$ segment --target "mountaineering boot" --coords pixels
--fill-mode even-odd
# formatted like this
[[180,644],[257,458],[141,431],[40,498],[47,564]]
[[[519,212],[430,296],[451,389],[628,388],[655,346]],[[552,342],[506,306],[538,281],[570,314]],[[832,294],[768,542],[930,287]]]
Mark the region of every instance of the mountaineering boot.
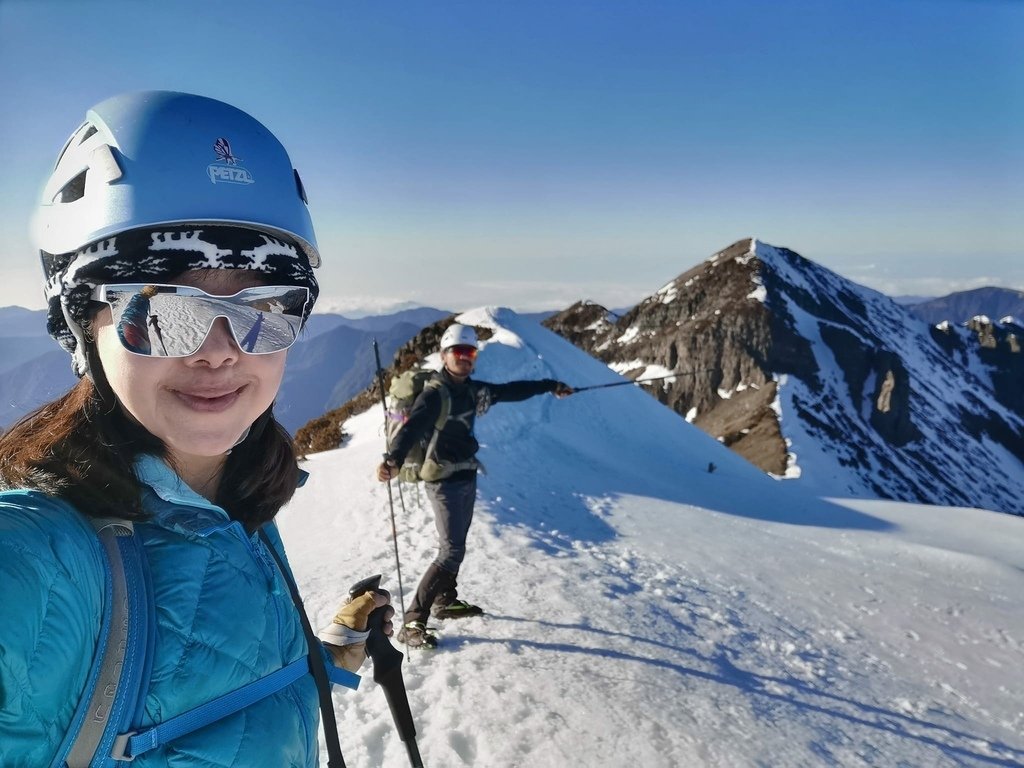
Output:
[[397,640],[411,649],[415,649],[432,650],[437,648],[437,639],[435,634],[429,630],[423,622],[416,621],[405,624],[398,633]]
[[484,613],[483,609],[478,606],[470,604],[465,601],[459,599],[455,599],[446,604],[435,603],[432,607],[431,614],[434,618],[441,619],[451,619],[482,615]]
[[421,580],[403,619],[406,624],[414,622],[426,622],[430,617],[430,608],[436,602],[446,603],[455,597],[455,574],[445,570],[435,563],[431,563]]

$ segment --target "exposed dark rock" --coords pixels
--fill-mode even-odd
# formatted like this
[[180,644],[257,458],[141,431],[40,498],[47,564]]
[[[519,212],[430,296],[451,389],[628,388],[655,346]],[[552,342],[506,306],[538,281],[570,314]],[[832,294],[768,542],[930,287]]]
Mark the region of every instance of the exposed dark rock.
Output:
[[579,301],[568,308],[544,320],[542,324],[570,341],[577,346],[584,347],[592,337],[602,335],[610,329],[618,319],[616,315],[600,305],[589,301]]
[[[677,379],[645,390],[766,471],[783,475],[787,465],[787,449],[772,404],[776,395],[775,374],[793,374],[815,386],[818,366],[807,341],[799,332],[786,303],[773,304],[760,299],[763,265],[752,250],[752,241],[743,239],[681,275],[607,327],[594,326],[594,311],[577,303],[547,326],[631,378],[637,378],[652,364],[681,373]],[[818,306],[815,297],[808,292],[803,298],[808,306]],[[630,369],[629,361],[640,361]]]
[[1021,350],[1021,342],[1024,337],[1024,328],[1012,322],[995,323],[987,318],[976,317],[966,323],[966,327],[975,333],[979,346],[978,356],[983,364],[988,367],[996,397],[1002,403],[1024,418],[1024,354]]
[[[910,415],[911,393],[909,375],[900,358],[894,352],[865,344],[863,338],[845,328],[821,323],[820,333],[842,370],[849,389],[850,403],[860,412],[870,414],[869,419],[872,426],[886,441],[895,446],[902,446],[921,437],[920,431],[913,425]],[[875,383],[869,392],[864,391],[869,379]]]

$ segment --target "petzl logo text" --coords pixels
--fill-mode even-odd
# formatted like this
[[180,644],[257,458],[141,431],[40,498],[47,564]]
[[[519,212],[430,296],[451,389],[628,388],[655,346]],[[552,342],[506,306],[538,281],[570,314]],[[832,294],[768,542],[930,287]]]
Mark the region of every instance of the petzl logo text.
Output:
[[217,139],[214,144],[214,150],[218,159],[207,167],[209,177],[213,183],[252,184],[255,180],[249,171],[239,165],[241,159],[233,155],[229,141],[223,137]]

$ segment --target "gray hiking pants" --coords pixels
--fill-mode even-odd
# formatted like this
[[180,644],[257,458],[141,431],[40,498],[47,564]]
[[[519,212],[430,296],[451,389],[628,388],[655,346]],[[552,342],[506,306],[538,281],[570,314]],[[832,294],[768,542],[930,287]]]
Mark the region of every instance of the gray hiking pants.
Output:
[[435,525],[438,533],[439,549],[434,562],[442,569],[457,575],[466,552],[466,541],[473,516],[477,484],[475,475],[472,479],[460,481],[443,481],[435,483],[425,483],[426,492],[435,513]]
[[435,513],[435,524],[438,532],[439,548],[437,556],[422,578],[404,619],[406,623],[427,620],[432,605],[436,602],[442,605],[450,604],[457,597],[456,578],[466,552],[466,540],[472,520],[476,493],[476,476],[471,479],[462,481],[444,481],[425,484],[427,494]]

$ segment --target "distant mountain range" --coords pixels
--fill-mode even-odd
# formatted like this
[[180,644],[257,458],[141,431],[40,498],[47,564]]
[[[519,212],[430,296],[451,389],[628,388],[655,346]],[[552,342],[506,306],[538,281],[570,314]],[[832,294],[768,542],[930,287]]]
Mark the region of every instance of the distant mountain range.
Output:
[[1019,322],[1024,322],[1024,291],[993,287],[986,287],[977,289],[953,293],[947,296],[929,299],[912,304],[908,307],[913,313],[927,322],[934,324],[946,321],[956,324],[963,323],[975,317],[987,317],[993,320],[1000,320],[1007,317],[1014,318]]
[[389,359],[398,347],[418,332],[421,326],[413,323],[397,322],[391,327],[372,331],[358,329],[343,325],[317,335],[292,348],[275,409],[276,417],[292,435],[306,422],[342,404],[364,388],[372,379],[376,370],[372,343],[376,338],[383,359]]
[[[375,372],[372,343],[376,337],[384,360],[390,360],[396,350],[424,325],[450,315],[445,311],[423,306],[386,315],[354,319],[340,315],[314,314],[296,343],[289,352],[289,363],[275,410],[280,420],[291,433],[310,419],[346,401],[369,383]],[[0,429],[5,429],[28,412],[67,391],[77,380],[71,371],[70,358],[45,332],[45,310],[29,310],[18,307],[0,307]]]
[[70,358],[46,332],[46,310],[27,310],[20,307],[2,307],[0,311],[0,429],[5,429],[26,413],[48,402],[69,389],[77,380],[71,370]]

